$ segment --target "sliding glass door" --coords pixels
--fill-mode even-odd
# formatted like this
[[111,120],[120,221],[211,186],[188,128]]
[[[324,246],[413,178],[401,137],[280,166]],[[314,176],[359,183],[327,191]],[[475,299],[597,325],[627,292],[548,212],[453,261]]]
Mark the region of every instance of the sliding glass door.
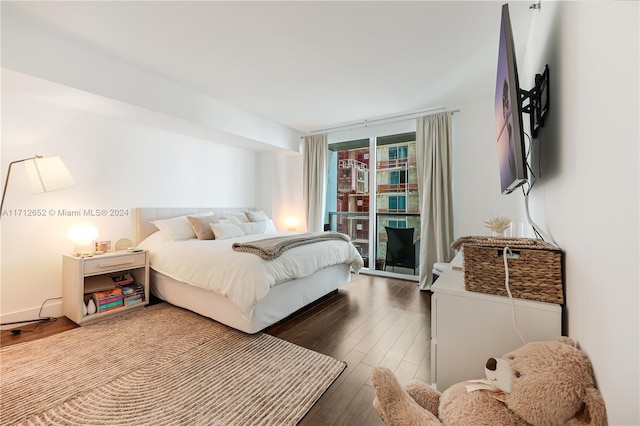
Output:
[[330,229],[350,235],[354,244],[364,258],[366,268],[384,275],[418,276],[420,224],[416,162],[415,132],[330,144],[330,166],[327,196],[327,219]]

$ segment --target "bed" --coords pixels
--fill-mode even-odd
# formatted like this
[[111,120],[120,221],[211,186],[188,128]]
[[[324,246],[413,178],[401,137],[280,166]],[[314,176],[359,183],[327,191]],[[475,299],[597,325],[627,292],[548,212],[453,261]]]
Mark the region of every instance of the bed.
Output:
[[[274,260],[264,260],[255,254],[237,252],[232,249],[233,243],[249,243],[263,239],[295,234],[290,232],[277,232],[272,222],[246,225],[242,228],[250,235],[239,235],[209,240],[196,237],[168,235],[167,229],[159,230],[157,226],[168,221],[184,225],[184,217],[195,223],[194,216],[209,217],[213,214],[221,223],[215,230],[234,228],[227,225],[233,217],[247,214],[260,215],[255,209],[185,208],[135,208],[137,248],[149,250],[151,292],[161,300],[192,311],[244,332],[252,334],[272,325],[320,298],[335,291],[350,281],[352,271],[358,272],[363,265],[362,258],[350,241],[325,241],[292,248]],[[257,233],[249,232],[247,226]]]

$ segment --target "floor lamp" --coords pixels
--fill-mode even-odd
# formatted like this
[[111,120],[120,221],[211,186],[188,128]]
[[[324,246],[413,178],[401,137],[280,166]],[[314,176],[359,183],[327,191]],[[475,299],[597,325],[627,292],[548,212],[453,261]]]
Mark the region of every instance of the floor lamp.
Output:
[[[24,162],[32,193],[39,193],[48,192],[69,187],[75,185],[75,181],[62,161],[59,157],[44,157],[36,155],[32,157],[14,161],[9,164],[4,186],[0,206],[0,221],[3,214],[3,207],[13,164]],[[20,324],[44,321],[48,321],[52,318],[42,317],[37,319],[6,323],[0,325]],[[22,330],[19,329],[10,331],[15,335],[20,334]]]
[[0,221],[2,217],[4,203],[10,177],[12,168],[14,164],[24,162],[30,186],[33,193],[39,193],[48,192],[69,187],[75,185],[75,181],[62,161],[59,157],[44,157],[37,155],[36,156],[14,161],[9,164],[0,205]]

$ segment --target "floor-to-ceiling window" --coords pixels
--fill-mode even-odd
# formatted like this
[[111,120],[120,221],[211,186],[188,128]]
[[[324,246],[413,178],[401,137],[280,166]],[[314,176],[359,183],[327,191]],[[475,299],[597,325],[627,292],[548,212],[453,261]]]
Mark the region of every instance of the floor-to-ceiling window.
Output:
[[397,239],[390,243],[387,231],[388,227],[413,231],[413,236],[402,244],[416,244],[420,235],[420,223],[417,181],[415,132],[343,142],[330,145],[330,176],[327,194],[327,204],[330,229],[350,235],[355,246],[361,253],[369,270],[389,274],[416,275],[419,270],[408,265],[397,266],[386,253],[390,244],[393,252],[397,251]]

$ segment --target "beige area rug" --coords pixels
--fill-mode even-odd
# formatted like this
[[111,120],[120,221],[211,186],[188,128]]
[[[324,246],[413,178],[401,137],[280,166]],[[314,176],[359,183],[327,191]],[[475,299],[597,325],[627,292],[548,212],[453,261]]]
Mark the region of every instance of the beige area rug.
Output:
[[35,341],[2,348],[0,352],[0,424],[93,425],[292,425],[297,423],[345,368],[345,363],[265,334],[248,335],[187,311],[163,303],[124,313],[97,323]]

